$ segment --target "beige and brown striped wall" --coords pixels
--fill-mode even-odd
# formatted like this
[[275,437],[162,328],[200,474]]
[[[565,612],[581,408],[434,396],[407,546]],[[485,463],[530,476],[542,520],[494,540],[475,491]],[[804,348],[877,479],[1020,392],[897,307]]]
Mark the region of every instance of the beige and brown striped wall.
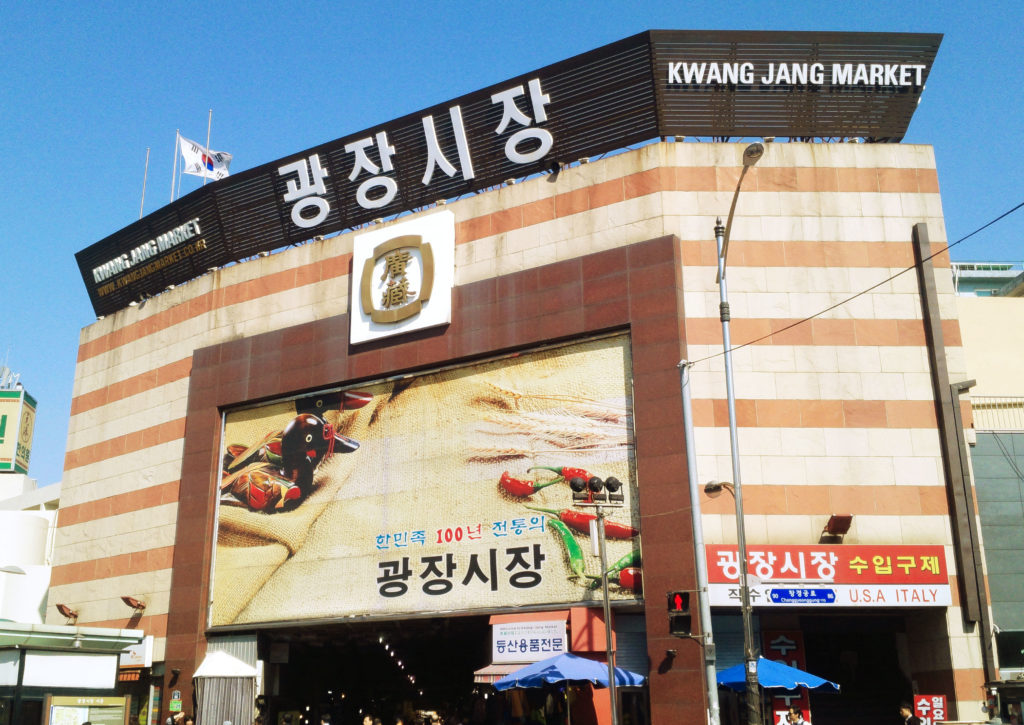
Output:
[[[933,151],[920,145],[770,144],[764,157],[746,176],[733,227],[728,274],[735,345],[757,340],[734,355],[748,534],[750,543],[815,543],[830,512],[855,514],[848,543],[945,545],[951,572],[955,566],[916,278],[906,273],[804,324],[790,325],[886,279],[912,264],[911,227],[925,221],[936,253],[946,240]],[[219,270],[96,322],[81,332],[50,600],[67,602],[80,611],[80,624],[125,626],[131,613],[118,598],[127,594],[148,602],[139,626],[157,637],[156,660],[164,658],[174,549],[179,530],[177,512],[193,351],[280,330],[286,356],[290,329],[347,312],[352,235],[345,234]],[[726,213],[739,175],[742,144],[659,143],[547,176],[493,190],[449,204],[457,219],[456,285],[464,286],[658,238],[676,237],[681,251],[686,357],[699,362],[693,373],[698,468],[701,479],[731,478],[725,409],[713,229],[715,217]],[[975,712],[984,694],[978,637],[965,631],[956,602],[938,621],[942,632],[919,633],[911,664],[921,683],[953,686],[962,712]],[[965,370],[947,256],[935,258],[951,377],[961,379]],[[728,543],[735,532],[726,501],[703,500],[707,543]],[[367,372],[401,368],[400,353],[383,348],[366,365]],[[586,281],[589,300],[600,302],[603,285],[605,278]],[[302,390],[313,379],[296,368],[289,389]],[[678,389],[668,388],[664,405],[677,406]],[[197,521],[195,537],[206,535]]]

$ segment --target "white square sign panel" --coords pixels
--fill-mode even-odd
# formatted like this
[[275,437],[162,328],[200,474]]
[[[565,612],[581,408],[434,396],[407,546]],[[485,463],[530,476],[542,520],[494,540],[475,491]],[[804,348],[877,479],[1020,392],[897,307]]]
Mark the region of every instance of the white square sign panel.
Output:
[[351,305],[351,345],[451,323],[452,301],[451,297],[454,278],[455,216],[450,210],[444,210],[358,235],[354,239]]

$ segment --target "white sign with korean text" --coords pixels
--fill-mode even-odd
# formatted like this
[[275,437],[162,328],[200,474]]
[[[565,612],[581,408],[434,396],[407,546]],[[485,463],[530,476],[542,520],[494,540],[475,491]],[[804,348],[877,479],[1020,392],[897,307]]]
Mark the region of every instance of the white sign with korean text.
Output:
[[444,210],[364,233],[355,237],[353,248],[353,265],[350,315],[351,323],[350,342],[355,344],[451,323],[452,289],[454,283],[455,219],[452,211]]
[[567,651],[566,620],[504,623],[492,625],[492,663],[527,663],[540,661]]
[[147,635],[142,642],[125,648],[120,654],[119,659],[119,666],[127,668],[142,667],[151,667],[154,639],[154,635]]

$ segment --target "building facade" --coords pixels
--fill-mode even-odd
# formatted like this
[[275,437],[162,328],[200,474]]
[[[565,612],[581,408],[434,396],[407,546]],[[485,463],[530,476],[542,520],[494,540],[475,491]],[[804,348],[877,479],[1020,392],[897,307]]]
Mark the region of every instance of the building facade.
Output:
[[[611,646],[646,683],[618,694],[623,719],[658,724],[702,720],[708,708],[705,657],[716,651],[719,670],[739,662],[736,523],[727,485],[690,500],[678,364],[691,361],[696,475],[703,482],[732,478],[717,274],[716,217],[730,219],[728,271],[744,517],[758,648],[843,685],[837,697],[797,692],[766,705],[775,720],[787,702],[838,723],[888,717],[911,695],[947,705],[944,719],[977,720],[997,672],[989,630],[989,606],[964,449],[956,385],[966,374],[932,148],[894,143],[770,143],[754,165],[740,143],[684,142],[681,128],[702,128],[686,98],[715,110],[722,83],[688,62],[695,34],[655,30],[424,113],[411,124],[425,139],[420,160],[411,163],[407,119],[223,181],[222,192],[200,191],[78,256],[99,319],[81,332],[50,600],[72,603],[85,624],[118,628],[127,620],[155,637],[153,683],[169,708],[190,710],[210,651],[230,654],[258,676],[259,705],[269,717],[466,711],[487,720],[513,719],[540,707],[578,723],[611,721],[606,693],[568,688],[547,702],[527,694],[497,697],[485,686],[508,668],[554,650],[606,657],[601,573],[609,571]],[[827,97],[802,93],[795,75],[830,70],[836,101],[905,104],[904,130],[938,42],[936,35],[888,37],[894,55],[924,52],[927,63],[891,63],[869,90],[869,63],[796,63],[762,68],[766,80],[747,89],[767,115],[779,93],[792,93],[793,109]],[[623,506],[611,514],[605,563],[591,549],[587,480],[620,481]],[[716,645],[672,632],[665,601],[672,591],[712,605]],[[853,131],[873,115],[845,105],[834,132],[809,132],[803,111],[790,118],[790,135],[898,141],[900,125]],[[662,126],[622,125],[608,108],[643,86]],[[611,58],[641,69],[633,86],[603,65]],[[740,111],[739,126],[762,138],[769,121]],[[566,119],[593,112],[595,97],[608,117],[570,129]],[[816,60],[819,44],[801,34],[768,34],[773,42],[805,43]],[[696,551],[690,511],[699,504],[706,548]],[[457,179],[456,157],[470,193],[452,194],[442,174]],[[747,35],[707,34],[701,43],[744,44]],[[491,123],[492,156],[469,151]],[[831,42],[873,45],[881,40],[829,33]],[[259,224],[253,195],[259,187],[270,202]],[[723,695],[723,719],[738,720],[737,702]],[[744,74],[755,66],[736,61],[714,72]],[[392,155],[416,172],[389,175]],[[341,167],[342,150],[355,158],[347,183]],[[695,574],[700,558],[708,562],[708,587]],[[628,151],[626,143],[664,137]],[[508,627],[534,633],[508,639]]]
[[1024,493],[1021,469],[1024,459],[1024,394],[1021,387],[1019,371],[1024,342],[1017,323],[1022,311],[1019,284],[1003,286],[1004,292],[993,296],[964,296],[957,299],[962,328],[968,375],[975,383],[971,390],[973,418],[971,458],[991,592],[994,630],[1000,665],[1000,680],[995,684],[1002,716],[1007,721],[1020,720],[1024,688],[1024,625],[1020,616],[1024,606],[1024,593],[1020,581],[1020,561],[1024,546]]

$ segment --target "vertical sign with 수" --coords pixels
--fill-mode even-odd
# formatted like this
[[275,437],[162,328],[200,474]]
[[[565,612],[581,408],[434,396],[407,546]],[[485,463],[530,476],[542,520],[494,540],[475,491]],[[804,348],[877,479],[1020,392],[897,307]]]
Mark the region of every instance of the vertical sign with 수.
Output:
[[918,694],[913,697],[914,709],[914,714],[921,721],[921,725],[931,725],[946,719],[947,707],[947,699],[945,695],[926,695]]
[[445,210],[372,231],[355,237],[353,252],[353,277],[351,311],[351,343],[356,344],[385,337],[451,323],[451,292],[454,280],[455,221],[453,212]]
[[0,472],[28,473],[36,405],[36,401],[25,390],[0,390]]

